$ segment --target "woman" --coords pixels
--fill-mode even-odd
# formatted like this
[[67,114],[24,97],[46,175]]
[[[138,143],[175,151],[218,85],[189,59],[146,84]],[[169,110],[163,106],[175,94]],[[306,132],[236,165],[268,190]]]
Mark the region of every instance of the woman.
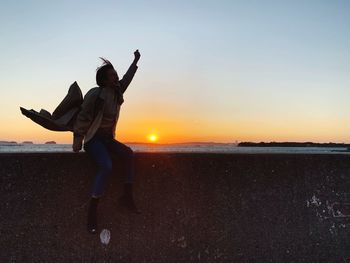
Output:
[[124,101],[123,94],[130,83],[137,69],[137,63],[140,57],[140,53],[137,49],[134,53],[134,60],[126,73],[120,81],[118,75],[113,66],[108,60],[101,58],[105,63],[97,69],[96,76],[96,82],[98,86],[89,90],[85,96],[80,111],[74,124],[73,152],[77,152],[81,151],[83,139],[84,141],[84,150],[94,159],[97,164],[98,168],[91,193],[91,198],[89,203],[87,228],[90,233],[96,233],[97,229],[97,206],[101,197],[104,192],[107,178],[112,170],[112,154],[120,155],[125,164],[125,174],[124,193],[119,199],[120,204],[126,207],[131,211],[137,213],[141,213],[136,206],[133,199],[132,190],[133,181],[135,176],[134,157],[132,149],[124,144],[114,139],[116,126],[119,116],[120,106]]

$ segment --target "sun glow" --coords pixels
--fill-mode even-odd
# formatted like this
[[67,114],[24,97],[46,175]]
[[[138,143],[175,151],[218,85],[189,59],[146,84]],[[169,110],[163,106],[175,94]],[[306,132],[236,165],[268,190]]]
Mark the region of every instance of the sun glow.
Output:
[[154,134],[149,135],[149,139],[148,137],[149,141],[153,142],[157,141],[158,137]]

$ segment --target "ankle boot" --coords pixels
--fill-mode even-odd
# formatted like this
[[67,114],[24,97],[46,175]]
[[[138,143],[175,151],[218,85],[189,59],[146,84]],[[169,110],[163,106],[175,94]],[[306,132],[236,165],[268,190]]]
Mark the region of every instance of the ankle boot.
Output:
[[97,207],[99,200],[99,198],[91,197],[88,210],[88,217],[87,228],[88,232],[92,233],[92,234],[96,233],[97,229]]
[[124,183],[124,191],[123,195],[119,198],[119,204],[131,211],[131,212],[139,214],[142,212],[136,207],[133,196],[133,184],[131,183]]

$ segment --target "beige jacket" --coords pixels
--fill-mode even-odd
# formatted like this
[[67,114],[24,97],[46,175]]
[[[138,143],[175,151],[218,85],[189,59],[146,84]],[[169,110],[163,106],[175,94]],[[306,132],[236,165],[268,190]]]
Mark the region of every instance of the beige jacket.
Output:
[[[105,106],[106,94],[103,87],[96,87],[91,89],[85,94],[83,103],[82,103],[80,111],[73,126],[74,139],[75,138],[82,140],[84,139],[84,143],[88,142],[94,135],[101,124],[102,119]],[[118,108],[124,101],[123,94],[131,82],[138,67],[133,62],[123,77],[119,82],[119,84],[116,90],[118,98]],[[115,132],[117,121],[113,124],[113,135],[115,138]]]

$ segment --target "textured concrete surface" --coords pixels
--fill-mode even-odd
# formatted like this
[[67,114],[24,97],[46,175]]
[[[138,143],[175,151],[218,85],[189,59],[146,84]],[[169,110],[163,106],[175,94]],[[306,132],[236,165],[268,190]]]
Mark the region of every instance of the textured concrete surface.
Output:
[[[85,153],[1,153],[0,158],[0,256],[1,262],[350,262],[350,155],[344,154],[236,154],[172,153],[136,153],[135,199],[143,214],[134,215],[119,209],[116,201],[122,190],[121,163],[117,156],[114,160],[114,170],[109,179],[107,189],[99,207],[99,234],[93,235],[86,232],[86,221],[88,194],[93,182],[96,167]],[[109,244],[102,244],[99,235],[103,228],[111,232]]]

